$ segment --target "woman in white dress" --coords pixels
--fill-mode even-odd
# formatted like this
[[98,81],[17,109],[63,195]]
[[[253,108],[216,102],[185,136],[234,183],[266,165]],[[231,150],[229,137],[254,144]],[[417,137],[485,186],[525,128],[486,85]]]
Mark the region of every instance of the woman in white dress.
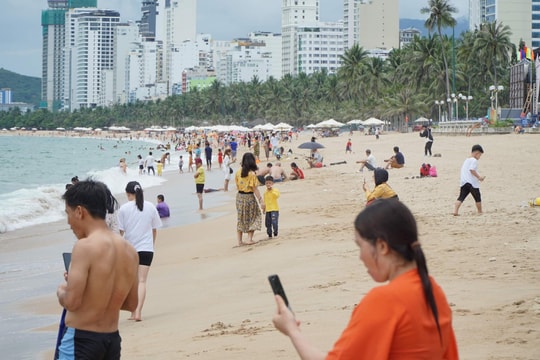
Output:
[[233,171],[230,166],[234,161],[235,160],[231,160],[231,154],[232,150],[230,148],[226,148],[224,152],[223,163],[223,170],[225,173],[224,186],[223,190],[228,192],[228,187],[230,180],[232,177]]

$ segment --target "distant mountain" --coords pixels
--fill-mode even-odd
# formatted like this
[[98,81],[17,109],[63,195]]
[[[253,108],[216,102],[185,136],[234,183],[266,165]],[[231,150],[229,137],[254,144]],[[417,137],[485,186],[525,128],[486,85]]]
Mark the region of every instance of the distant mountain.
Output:
[[10,88],[12,92],[12,102],[22,102],[32,104],[39,106],[41,95],[41,79],[36,77],[32,77],[18,74],[2,68],[0,68],[0,88]]
[[[424,27],[425,20],[419,19],[400,19],[400,30],[412,27],[418,29],[421,33],[422,36],[428,36],[428,30]],[[454,29],[455,36],[459,37],[461,33],[469,30],[469,22],[467,18],[463,17],[456,19],[457,23]],[[452,28],[444,28],[442,32],[448,36],[452,36]]]

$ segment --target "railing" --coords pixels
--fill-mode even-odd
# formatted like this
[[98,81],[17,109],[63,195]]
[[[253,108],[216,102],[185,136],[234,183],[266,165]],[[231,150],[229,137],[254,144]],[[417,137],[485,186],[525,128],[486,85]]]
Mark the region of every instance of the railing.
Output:
[[454,121],[440,122],[437,127],[432,130],[435,133],[449,135],[463,135],[461,134],[470,135],[503,134],[513,133],[513,126],[503,127],[494,127],[482,122],[482,120],[463,120],[461,121]]

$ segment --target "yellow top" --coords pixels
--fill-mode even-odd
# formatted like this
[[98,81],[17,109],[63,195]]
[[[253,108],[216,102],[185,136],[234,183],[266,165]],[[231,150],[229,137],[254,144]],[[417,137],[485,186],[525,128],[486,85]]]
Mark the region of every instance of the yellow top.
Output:
[[238,191],[245,192],[253,192],[255,188],[259,185],[259,181],[255,173],[256,172],[251,171],[249,172],[247,177],[241,177],[241,176],[242,168],[238,169],[235,175],[235,180]]
[[205,167],[201,166],[195,172],[199,174],[195,179],[195,183],[198,184],[204,184],[205,182],[205,173],[204,168]]
[[368,191],[365,192],[366,196],[366,199],[368,202],[372,200],[382,198],[382,199],[386,199],[391,198],[397,196],[396,192],[386,183],[382,183],[374,188],[372,192]]
[[275,211],[279,211],[278,200],[280,193],[278,189],[274,188],[270,189],[267,189],[264,194],[264,198],[265,208],[266,212]]

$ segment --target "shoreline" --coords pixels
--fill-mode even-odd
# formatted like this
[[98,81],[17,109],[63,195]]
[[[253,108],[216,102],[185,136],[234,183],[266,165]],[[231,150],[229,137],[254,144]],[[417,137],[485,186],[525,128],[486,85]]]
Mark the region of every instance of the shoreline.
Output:
[[[440,158],[423,156],[423,141],[417,133],[397,134],[382,134],[379,140],[356,133],[352,136],[353,154],[345,154],[346,133],[338,137],[317,139],[326,147],[322,151],[326,164],[345,161],[347,163],[309,170],[302,158],[307,151],[296,149],[299,144],[310,139],[311,135],[305,131],[298,140],[284,146],[294,148],[293,158],[280,160],[288,173],[290,161],[296,161],[304,171],[306,179],[275,184],[280,191],[280,233],[277,239],[262,241],[266,236],[264,228],[255,234],[256,245],[236,248],[236,216],[234,204],[235,186],[228,194],[206,193],[205,200],[216,194],[225,195],[223,203],[207,212],[220,215],[192,224],[159,230],[154,263],[149,275],[148,290],[142,323],[127,321],[128,313],[122,311],[119,325],[124,357],[131,359],[148,359],[195,358],[199,360],[229,358],[244,360],[271,358],[280,359],[298,358],[290,342],[273,328],[270,320],[276,307],[266,277],[274,272],[279,274],[296,315],[309,339],[323,349],[328,350],[344,328],[354,307],[367,291],[376,285],[358,259],[358,250],[354,244],[352,222],[364,205],[363,178],[373,186],[370,172],[358,173],[356,161],[365,157],[364,150],[370,147],[380,166],[391,155],[393,146],[399,146],[406,158],[405,168],[389,170],[389,183],[417,218],[420,240],[425,251],[430,272],[445,292],[453,311],[454,328],[461,357],[474,360],[533,359],[540,357],[540,321],[540,290],[534,285],[540,283],[540,238],[534,225],[540,218],[540,209],[527,206],[528,199],[539,196],[540,182],[533,165],[537,158],[535,137],[509,134],[492,137],[476,137],[436,136],[432,152],[443,154]],[[485,214],[476,216],[473,199],[468,198],[460,209],[460,217],[451,216],[452,208],[459,191],[459,173],[461,165],[474,143],[480,143],[486,150],[479,163],[479,172],[487,178],[481,186]],[[54,295],[55,285],[46,296],[28,304],[37,311],[59,317],[60,310]],[[422,162],[429,162],[437,166],[438,178],[416,178]],[[57,254],[57,270],[51,273],[56,283],[61,280],[61,257]],[[179,185],[177,177],[164,183],[172,189]],[[52,350],[46,350],[39,355],[43,358]],[[57,334],[45,331],[53,339]]]

